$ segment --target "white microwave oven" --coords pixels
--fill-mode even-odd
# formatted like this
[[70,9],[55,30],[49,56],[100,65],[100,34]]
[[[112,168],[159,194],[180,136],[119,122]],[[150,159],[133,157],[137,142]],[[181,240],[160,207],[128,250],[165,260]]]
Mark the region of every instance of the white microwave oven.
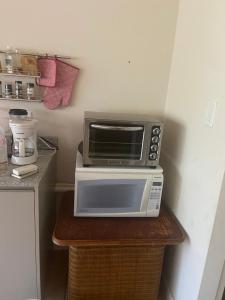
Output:
[[74,216],[85,217],[155,217],[159,216],[163,183],[163,171],[159,165],[154,169],[140,167],[138,168],[104,167],[84,167],[82,164],[82,155],[77,151],[75,178],[75,183]]

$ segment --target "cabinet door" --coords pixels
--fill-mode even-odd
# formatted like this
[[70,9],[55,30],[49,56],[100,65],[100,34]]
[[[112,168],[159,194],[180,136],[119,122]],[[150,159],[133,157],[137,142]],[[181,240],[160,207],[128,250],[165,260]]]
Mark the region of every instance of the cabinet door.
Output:
[[17,190],[15,191],[0,191],[0,299],[9,300],[20,300],[33,299],[37,298],[36,270],[35,253],[35,231],[34,208],[34,191],[23,191]]

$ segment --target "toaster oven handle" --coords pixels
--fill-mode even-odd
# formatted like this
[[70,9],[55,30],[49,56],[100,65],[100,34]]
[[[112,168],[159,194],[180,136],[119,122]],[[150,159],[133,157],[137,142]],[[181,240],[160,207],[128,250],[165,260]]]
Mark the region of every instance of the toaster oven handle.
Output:
[[115,126],[105,125],[91,124],[90,126],[93,128],[105,130],[111,130],[128,131],[139,131],[143,130],[143,127],[137,126],[133,127],[123,126]]

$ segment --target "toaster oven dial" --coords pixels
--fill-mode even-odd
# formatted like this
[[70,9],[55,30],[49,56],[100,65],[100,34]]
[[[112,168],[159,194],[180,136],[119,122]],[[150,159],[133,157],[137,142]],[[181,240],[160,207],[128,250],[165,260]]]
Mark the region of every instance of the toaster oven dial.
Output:
[[159,137],[157,136],[153,136],[152,139],[153,144],[154,143],[158,143],[159,141]]
[[155,135],[159,135],[161,131],[160,130],[159,128],[154,128],[152,131],[153,134]]
[[151,160],[156,160],[157,158],[157,154],[155,153],[151,153],[149,156]]
[[156,152],[158,149],[158,145],[154,144],[155,145],[151,145],[151,151],[152,151]]

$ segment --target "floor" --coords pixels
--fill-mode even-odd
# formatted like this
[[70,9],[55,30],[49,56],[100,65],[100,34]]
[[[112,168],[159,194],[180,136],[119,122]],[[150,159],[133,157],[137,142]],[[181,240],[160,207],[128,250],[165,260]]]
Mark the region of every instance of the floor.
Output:
[[[47,280],[44,300],[66,300],[67,298],[66,290],[67,284],[67,276],[68,258],[68,254],[67,250],[57,250],[52,252],[52,254],[49,260],[49,264],[47,276]],[[161,292],[158,300],[163,300],[166,298],[162,296]]]
[[68,251],[64,250],[57,250],[52,252],[52,254],[49,259],[49,263],[48,267],[47,278],[44,300],[66,300],[67,275],[68,263]]

